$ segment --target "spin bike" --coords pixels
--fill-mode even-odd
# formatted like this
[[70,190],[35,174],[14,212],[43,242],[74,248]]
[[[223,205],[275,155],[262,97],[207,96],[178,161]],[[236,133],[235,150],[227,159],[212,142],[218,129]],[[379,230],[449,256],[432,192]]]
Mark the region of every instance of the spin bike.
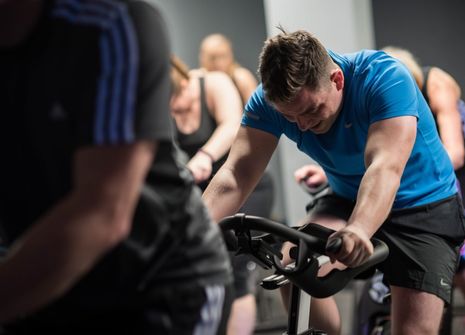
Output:
[[[324,335],[324,332],[309,328],[310,307],[311,297],[322,298],[328,297],[340,291],[356,276],[386,259],[388,255],[388,248],[384,242],[373,238],[374,252],[367,261],[358,267],[341,270],[334,269],[324,277],[317,277],[318,271],[322,265],[329,262],[329,257],[325,255],[327,251],[336,252],[341,246],[342,241],[338,239],[332,240],[330,244],[326,246],[328,238],[335,231],[316,224],[309,224],[309,230],[305,233],[298,230],[262,217],[250,216],[243,214],[238,214],[223,218],[219,223],[229,249],[235,250],[237,254],[247,254],[257,264],[267,270],[273,269],[276,273],[262,280],[261,285],[264,289],[273,290],[287,284],[291,284],[291,292],[290,309],[288,315],[288,330],[282,335]],[[287,241],[291,242],[296,246],[291,248],[290,255],[294,262],[286,266],[280,264],[283,257],[278,246]]]

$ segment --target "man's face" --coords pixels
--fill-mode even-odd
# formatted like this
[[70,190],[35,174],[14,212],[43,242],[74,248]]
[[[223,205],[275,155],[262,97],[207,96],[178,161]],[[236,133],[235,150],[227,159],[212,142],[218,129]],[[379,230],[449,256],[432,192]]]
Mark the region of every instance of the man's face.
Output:
[[322,134],[327,132],[332,126],[338,115],[342,105],[343,90],[333,79],[330,84],[316,90],[312,90],[308,88],[303,88],[297,95],[293,102],[289,103],[274,103],[276,109],[290,122],[296,123],[301,131],[310,131],[316,134]]

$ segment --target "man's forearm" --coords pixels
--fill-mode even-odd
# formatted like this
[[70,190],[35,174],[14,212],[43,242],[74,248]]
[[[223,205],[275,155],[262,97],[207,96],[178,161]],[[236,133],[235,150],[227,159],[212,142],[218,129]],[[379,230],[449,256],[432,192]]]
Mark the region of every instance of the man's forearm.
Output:
[[233,142],[238,129],[237,124],[233,123],[227,123],[227,122],[218,126],[203,147],[205,149],[214,156],[217,160],[219,159],[228,152]]
[[217,222],[226,216],[233,215],[239,210],[245,200],[244,191],[239,188],[237,182],[233,176],[232,172],[226,169],[220,169],[204,192],[202,197],[213,220]]
[[368,168],[361,182],[357,197],[356,205],[347,224],[354,224],[361,227],[369,236],[373,235],[387,218],[392,207],[396,193],[400,184],[400,177],[397,172],[384,168]]
[[30,229],[22,238],[13,245],[6,258],[0,265],[0,322],[10,321],[20,316],[28,314],[56,299],[65,292],[83,275],[92,267],[95,263],[114,243],[106,236],[105,227],[99,213],[95,211],[70,211],[65,203]]

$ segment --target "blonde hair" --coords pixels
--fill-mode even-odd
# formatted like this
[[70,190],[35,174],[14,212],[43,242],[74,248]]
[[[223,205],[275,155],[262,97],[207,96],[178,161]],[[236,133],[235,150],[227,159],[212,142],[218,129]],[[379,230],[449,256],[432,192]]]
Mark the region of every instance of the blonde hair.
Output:
[[181,82],[184,80],[190,81],[189,68],[180,58],[175,55],[171,55],[170,59],[171,67],[171,76],[172,94],[175,95],[179,94],[181,90]]
[[391,46],[387,46],[381,49],[389,55],[401,61],[408,69],[412,75],[416,82],[421,89],[423,86],[423,73],[420,66],[418,61],[414,55],[409,51],[405,49],[399,47]]

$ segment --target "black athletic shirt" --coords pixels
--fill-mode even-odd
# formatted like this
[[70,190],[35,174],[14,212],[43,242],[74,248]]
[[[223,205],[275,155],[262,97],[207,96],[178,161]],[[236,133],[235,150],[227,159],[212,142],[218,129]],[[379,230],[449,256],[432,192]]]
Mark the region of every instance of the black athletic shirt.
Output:
[[[190,134],[184,134],[178,128],[177,133],[177,139],[181,149],[187,154],[189,158],[192,158],[197,152],[209,139],[217,127],[217,123],[216,121],[208,109],[206,101],[205,84],[205,77],[199,77],[200,95],[200,124],[197,130]],[[214,175],[224,163],[228,155],[226,154],[212,164],[212,173],[209,179],[199,184],[199,187],[204,191],[211,179]]]
[[201,201],[199,192],[187,170],[176,161],[177,154],[172,143],[173,127],[169,111],[170,84],[169,69],[169,50],[164,23],[156,10],[143,1],[81,0],[58,0],[47,2],[40,22],[31,37],[18,47],[0,50],[0,107],[2,118],[0,129],[0,151],[3,158],[0,167],[0,218],[10,243],[17,238],[32,224],[70,191],[73,155],[82,147],[130,143],[142,139],[159,141],[160,145],[142,191],[136,211],[130,236],[113,250],[65,296],[38,314],[56,321],[71,317],[69,311],[73,309],[78,316],[103,308],[116,310],[134,308],[149,304],[155,295],[167,286],[220,284],[230,282],[230,269],[225,248],[218,227],[211,222]]

